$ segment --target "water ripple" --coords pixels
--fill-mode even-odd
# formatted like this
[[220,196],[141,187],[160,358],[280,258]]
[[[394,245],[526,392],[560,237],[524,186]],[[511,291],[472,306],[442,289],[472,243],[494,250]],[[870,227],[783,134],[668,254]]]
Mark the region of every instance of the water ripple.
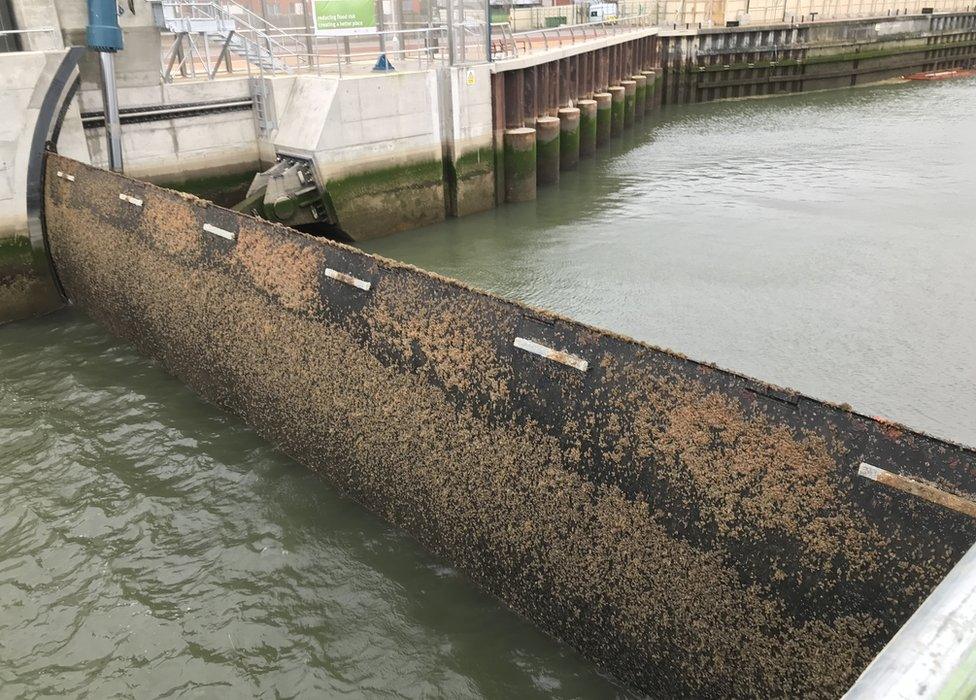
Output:
[[0,683],[4,697],[49,695],[97,697],[270,696],[521,696],[540,693],[539,678],[557,678],[548,696],[608,696],[619,692],[569,651],[549,641],[422,552],[412,540],[378,521],[302,468],[274,452],[239,423],[192,396],[182,385],[73,311],[0,329]]

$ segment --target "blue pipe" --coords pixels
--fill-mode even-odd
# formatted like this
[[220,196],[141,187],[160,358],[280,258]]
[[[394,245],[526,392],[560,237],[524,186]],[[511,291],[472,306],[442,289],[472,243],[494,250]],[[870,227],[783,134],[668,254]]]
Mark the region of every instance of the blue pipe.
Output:
[[86,34],[87,45],[92,50],[102,52],[109,52],[113,53],[123,49],[123,37],[118,21],[119,16],[116,0],[87,0],[88,10],[88,24]]

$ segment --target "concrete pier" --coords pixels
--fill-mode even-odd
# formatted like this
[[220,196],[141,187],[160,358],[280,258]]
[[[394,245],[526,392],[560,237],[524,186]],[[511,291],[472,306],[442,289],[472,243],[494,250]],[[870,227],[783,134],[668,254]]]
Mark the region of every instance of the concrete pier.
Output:
[[535,123],[536,133],[537,168],[536,178],[537,184],[542,185],[555,184],[559,182],[560,142],[560,121],[557,117],[546,116],[537,118]]
[[611,86],[608,90],[611,96],[611,136],[618,136],[622,134],[624,129],[625,119],[626,103],[625,86],[621,85]]
[[635,80],[622,80],[621,85],[624,89],[624,109],[623,124],[625,128],[632,127],[635,121],[636,101],[636,88],[637,84]]
[[593,156],[595,152],[597,143],[597,104],[596,100],[590,99],[585,99],[577,101],[577,107],[580,111],[579,134],[579,155],[584,158]]
[[612,94],[609,92],[600,92],[593,95],[596,105],[596,145],[601,146],[606,145],[610,140],[612,133]]
[[636,84],[635,115],[635,121],[642,121],[646,110],[647,84],[647,78],[641,74],[635,74],[632,78]]
[[505,201],[510,202],[530,201],[536,198],[536,130],[528,127],[522,127],[506,130],[504,136]]
[[558,116],[560,124],[560,170],[571,170],[577,166],[580,154],[580,109],[575,107],[565,107],[558,110]]

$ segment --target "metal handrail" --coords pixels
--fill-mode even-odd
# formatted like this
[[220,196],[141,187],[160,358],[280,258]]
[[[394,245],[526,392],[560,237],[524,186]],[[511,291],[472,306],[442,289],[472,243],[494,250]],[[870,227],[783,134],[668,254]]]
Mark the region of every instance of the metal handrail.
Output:
[[[300,56],[306,51],[306,47],[297,43],[291,34],[287,33],[233,0],[222,0],[218,2],[211,0],[146,0],[165,9],[170,8],[174,13],[169,19],[206,19],[232,22],[235,27],[234,33],[244,41],[251,44],[256,48],[255,57],[265,50],[274,58],[280,58],[284,55],[293,57]],[[264,29],[256,26],[247,19],[254,18],[264,24]],[[301,50],[286,46],[281,40],[290,41]],[[240,8],[241,12],[230,12],[227,5]],[[246,47],[246,53],[250,54],[250,47]]]
[[[248,41],[243,50],[248,75],[264,77],[265,73],[277,74],[276,66],[288,72],[336,73],[340,75],[354,69],[372,68],[381,52],[399,69],[420,69],[448,63],[446,27],[424,27],[419,29],[391,30],[364,35],[354,38],[369,41],[369,46],[349,45],[350,37],[336,36],[316,36],[305,33],[292,34],[297,39],[309,39],[313,51],[290,51],[286,54],[279,52],[274,54],[275,62],[266,68],[267,61],[260,61],[255,53],[256,42]],[[214,79],[221,66],[220,58],[213,65],[199,48],[190,43],[190,61],[197,60],[196,65],[189,64],[191,77],[195,77],[201,61],[208,77]],[[173,69],[170,65],[167,75]]]
[[[316,52],[300,54],[307,63],[309,69],[318,74],[335,71],[341,77],[344,71],[348,71],[355,65],[373,65],[377,59],[379,48],[385,44],[383,51],[389,61],[407,68],[415,67],[419,70],[435,64],[444,65],[448,60],[447,51],[446,28],[441,27],[384,31],[362,36],[376,42],[376,48],[357,51],[347,47],[345,41],[350,37],[334,36],[326,37],[314,36]],[[411,34],[420,45],[411,47],[402,45],[398,48],[390,48],[391,39],[409,40]],[[296,37],[304,37],[304,34],[295,34]]]
[[[540,29],[511,33],[511,38],[515,56],[519,55],[519,46],[521,45],[522,53],[531,53],[532,38],[541,38],[545,50],[550,50],[550,39],[554,42],[558,41],[558,46],[563,46],[563,35],[567,32],[575,44],[577,31],[583,41],[587,40],[588,30],[592,30],[592,39],[619,33],[623,31],[633,31],[639,28],[655,26],[656,22],[656,14],[645,14],[622,17],[612,20],[596,23],[582,23],[551,28]],[[493,54],[493,58],[502,58],[507,56]],[[491,26],[506,25],[509,23],[496,23]]]
[[[379,31],[355,36],[323,36],[300,29],[288,31],[274,25],[234,0],[147,0],[163,7],[169,20],[202,19],[225,21],[235,27],[231,33],[237,37],[235,51],[243,55],[249,75],[284,72],[342,73],[373,63],[381,52],[399,68],[417,69],[451,62],[448,28],[441,26]],[[492,23],[490,44],[484,49],[487,38],[483,29],[455,26],[454,31],[471,37],[470,43],[462,40],[453,43],[467,45],[474,51],[466,56],[453,56],[453,63],[482,62],[489,51],[492,59],[513,57],[542,48],[548,49],[654,25],[657,17],[653,12],[623,16],[600,22],[587,22],[513,33],[510,23]],[[225,63],[227,72],[232,72],[230,58],[225,48],[214,63],[211,59],[205,36],[203,49],[189,41],[189,67],[194,78],[201,62],[208,77],[213,79]],[[179,67],[185,76],[186,59],[181,53]],[[171,53],[167,76],[171,75],[173,57]],[[633,3],[645,10],[649,5]]]
[[45,27],[41,28],[24,29],[6,30],[0,31],[0,36],[29,34],[34,33],[57,33],[61,30],[53,27]]
[[[263,24],[264,28],[262,32],[267,35],[272,35],[286,39],[292,39],[294,42],[294,36],[290,33],[279,27],[273,24],[265,18],[239,3],[234,0],[222,0],[222,2],[240,9],[246,16]],[[228,15],[236,21],[240,13],[232,13],[228,12]],[[253,27],[251,21],[245,22],[249,27]]]

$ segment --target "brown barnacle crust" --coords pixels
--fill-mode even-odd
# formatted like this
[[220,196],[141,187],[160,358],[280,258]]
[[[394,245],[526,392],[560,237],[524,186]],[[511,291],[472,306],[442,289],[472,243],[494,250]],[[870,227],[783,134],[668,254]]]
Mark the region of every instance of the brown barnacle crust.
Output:
[[[473,581],[634,688],[655,696],[839,696],[976,538],[976,526],[963,516],[858,478],[857,465],[863,460],[910,466],[920,478],[960,493],[976,493],[976,456],[973,452],[611,334],[503,300],[420,270],[239,215],[234,241],[202,231],[206,204],[51,155],[47,166],[77,173],[75,184],[47,177],[47,225],[54,261],[69,296],[113,332],[132,342],[209,400],[240,416],[260,434],[464,571]],[[513,348],[516,335],[590,360],[585,372]],[[121,206],[118,187],[137,184],[144,189],[144,208]],[[368,291],[335,281],[322,273],[329,267],[370,282]]]

